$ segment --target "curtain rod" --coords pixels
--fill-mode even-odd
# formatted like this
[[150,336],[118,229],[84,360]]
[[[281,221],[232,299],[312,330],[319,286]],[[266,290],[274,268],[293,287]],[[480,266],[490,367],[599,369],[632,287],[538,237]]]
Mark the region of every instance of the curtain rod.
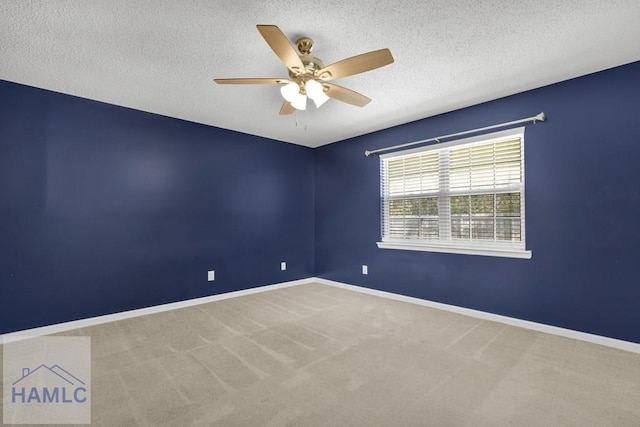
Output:
[[450,134],[432,138],[402,144],[374,150],[366,150],[364,155],[369,156],[378,153],[420,144],[434,141],[438,142],[442,139],[448,138],[489,130],[500,127],[504,127],[528,122],[545,121],[546,115],[542,112],[538,114],[538,115],[522,119],[474,129]]

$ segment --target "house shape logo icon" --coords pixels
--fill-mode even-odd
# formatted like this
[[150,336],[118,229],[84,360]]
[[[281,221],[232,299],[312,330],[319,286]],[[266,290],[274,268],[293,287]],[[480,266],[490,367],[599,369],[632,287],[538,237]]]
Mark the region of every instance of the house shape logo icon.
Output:
[[85,382],[74,375],[67,370],[56,364],[52,366],[42,364],[34,369],[22,368],[22,376],[12,384],[11,395],[11,403],[85,403],[87,400],[87,390]]

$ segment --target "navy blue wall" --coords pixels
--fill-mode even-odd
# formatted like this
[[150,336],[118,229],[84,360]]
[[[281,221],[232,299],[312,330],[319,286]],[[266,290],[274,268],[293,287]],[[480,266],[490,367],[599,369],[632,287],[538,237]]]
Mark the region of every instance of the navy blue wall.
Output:
[[[373,288],[640,343],[640,294],[635,265],[640,256],[640,185],[636,173],[640,152],[640,63],[636,63],[323,147],[314,150],[0,81],[0,333],[295,279],[314,275]],[[526,128],[525,140],[527,244],[534,258],[527,260],[378,249],[374,243],[380,239],[379,160],[362,154],[367,150],[534,115],[544,110],[549,120]],[[206,283],[207,269],[216,269],[216,282]],[[286,259],[289,269],[281,273],[278,263]],[[361,275],[361,264],[369,264],[369,276]]]
[[[640,109],[640,62],[438,116],[322,147],[316,150],[316,276],[445,303],[640,343],[640,281],[637,268],[640,257]],[[379,249],[375,245],[380,238],[379,157],[364,157],[364,151],[532,116],[542,111],[547,114],[547,122],[527,126],[525,134],[526,218],[527,247],[534,253],[530,260]],[[361,275],[361,264],[369,265],[369,276]]]
[[[306,148],[0,81],[0,333],[312,276],[314,259],[314,184],[313,151]],[[216,269],[216,282],[206,282],[208,269]],[[287,261],[288,271],[280,271],[280,261]]]

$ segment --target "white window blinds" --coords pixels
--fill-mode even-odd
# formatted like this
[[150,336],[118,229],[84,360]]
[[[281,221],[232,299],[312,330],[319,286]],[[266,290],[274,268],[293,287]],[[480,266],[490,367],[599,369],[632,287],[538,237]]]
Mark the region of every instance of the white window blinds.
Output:
[[499,250],[524,250],[524,183],[523,150],[524,128],[394,153],[381,156],[382,243],[406,243],[413,246],[424,246],[474,248]]

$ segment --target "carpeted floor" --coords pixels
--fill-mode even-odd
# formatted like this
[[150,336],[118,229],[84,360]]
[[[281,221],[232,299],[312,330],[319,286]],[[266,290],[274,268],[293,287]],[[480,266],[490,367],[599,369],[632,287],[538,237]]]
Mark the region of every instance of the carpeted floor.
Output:
[[640,426],[640,355],[402,302],[385,299],[321,284],[305,284],[71,331],[60,335],[84,335],[92,337],[92,419],[94,425],[119,426],[452,426]]

